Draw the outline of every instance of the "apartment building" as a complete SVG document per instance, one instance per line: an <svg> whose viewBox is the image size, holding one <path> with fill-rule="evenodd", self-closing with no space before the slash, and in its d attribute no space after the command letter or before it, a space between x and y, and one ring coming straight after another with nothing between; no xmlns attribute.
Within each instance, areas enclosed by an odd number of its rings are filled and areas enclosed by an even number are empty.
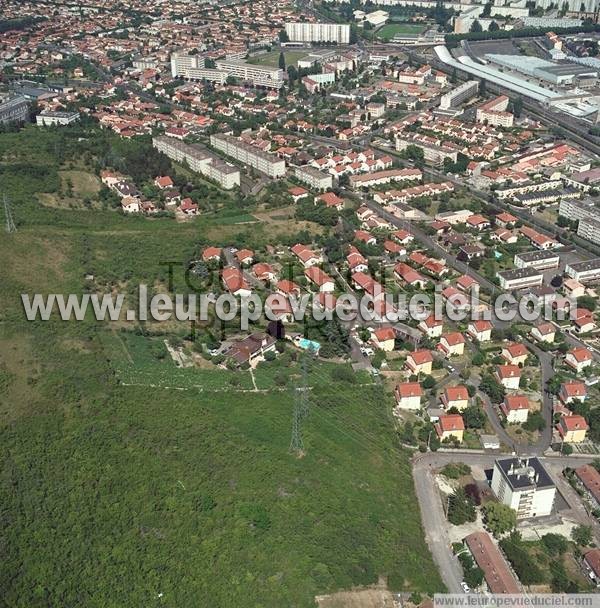
<svg viewBox="0 0 600 608"><path fill-rule="evenodd" d="M418 169L409 169L390 169L376 172L364 175L358 175L350 176L349 183L352 188L368 187L393 182L416 181L421 180L422 172Z"/></svg>
<svg viewBox="0 0 600 608"><path fill-rule="evenodd" d="M580 219L577 230L577 235L595 244L600 244L600 220L594 217L595 218L590 218Z"/></svg>
<svg viewBox="0 0 600 608"><path fill-rule="evenodd" d="M558 267L560 262L560 258L558 254L550 251L540 250L516 254L514 257L514 263L517 268L549 269Z"/></svg>
<svg viewBox="0 0 600 608"><path fill-rule="evenodd" d="M64 125L71 124L79 120L80 116L79 112L53 111L44 110L36 116L36 124L39 126Z"/></svg>
<svg viewBox="0 0 600 608"><path fill-rule="evenodd" d="M470 80L464 83L455 89L445 94L440 97L440 110L449 110L458 107L460 104L474 96L477 95L479 85L478 81Z"/></svg>
<svg viewBox="0 0 600 608"><path fill-rule="evenodd" d="M527 267L498 272L497 275L501 287L506 290L521 289L529 287L538 287L542 285L543 281L543 273L534 268Z"/></svg>
<svg viewBox="0 0 600 608"><path fill-rule="evenodd" d="M11 122L25 122L28 118L28 104L27 99L23 96L16 96L3 101L0 100L0 124L5 124Z"/></svg>
<svg viewBox="0 0 600 608"><path fill-rule="evenodd" d="M236 167L223 161L203 146L196 144L188 145L176 139L164 136L153 137L153 146L158 150L177 162L186 162L191 170L204 175L215 181L224 189L231 189L240 185L240 172Z"/></svg>
<svg viewBox="0 0 600 608"><path fill-rule="evenodd" d="M476 113L476 122L486 123L493 126L512 127L514 123L514 117L512 113L506 111L509 103L509 99L506 95L502 95L494 99L493 99L478 107Z"/></svg>
<svg viewBox="0 0 600 608"><path fill-rule="evenodd" d="M334 42L340 44L348 44L350 40L350 25L346 24L324 23L297 22L293 23L286 23L285 29L288 37L291 42Z"/></svg>
<svg viewBox="0 0 600 608"><path fill-rule="evenodd" d="M584 284L590 282L596 281L600 279L600 258L596 258L594 259L566 265L565 272L568 276Z"/></svg>
<svg viewBox="0 0 600 608"><path fill-rule="evenodd" d="M556 493L556 486L538 459L532 456L531 458L509 458L495 461L492 477L491 487L499 501L515 510L519 519L546 516L552 512Z"/></svg>
<svg viewBox="0 0 600 608"><path fill-rule="evenodd" d="M513 198L536 192L540 192L548 190L561 190L563 187L562 181L558 179L539 182L530 182L518 185L513 185L503 188L496 189L496 196L501 199L509 198Z"/></svg>
<svg viewBox="0 0 600 608"><path fill-rule="evenodd" d="M273 178L283 177L286 172L285 161L272 154L267 153L252 145L244 142L239 139L229 135L221 134L214 134L210 136L210 142L212 146L244 164L249 166L266 175Z"/></svg>
<svg viewBox="0 0 600 608"><path fill-rule="evenodd" d="M313 167L307 165L305 166L297 167L294 173L295 177L302 182L317 190L326 190L332 188L333 184L333 178L331 174L325 173Z"/></svg>
<svg viewBox="0 0 600 608"><path fill-rule="evenodd" d="M206 68L204 58L197 55L187 55L175 53L171 55L171 73L173 78L180 77L190 80L207 81L216 82L220 84L224 84L228 76L227 72L215 69Z"/></svg>
<svg viewBox="0 0 600 608"><path fill-rule="evenodd" d="M599 217L600 211L593 200L589 199L579 200L565 199L560 201L558 214L570 220L579 220Z"/></svg>
<svg viewBox="0 0 600 608"><path fill-rule="evenodd" d="M417 147L423 150L425 161L432 164L442 164L447 157L453 162L456 162L458 153L456 150L442 145L435 145L408 138L398 137L396 140L396 148L398 151L402 151L412 145Z"/></svg>
<svg viewBox="0 0 600 608"><path fill-rule="evenodd" d="M254 65L241 60L218 60L215 65L218 71L226 72L228 76L232 76L251 83L255 86L280 89L284 82L283 69L259 65Z"/></svg>

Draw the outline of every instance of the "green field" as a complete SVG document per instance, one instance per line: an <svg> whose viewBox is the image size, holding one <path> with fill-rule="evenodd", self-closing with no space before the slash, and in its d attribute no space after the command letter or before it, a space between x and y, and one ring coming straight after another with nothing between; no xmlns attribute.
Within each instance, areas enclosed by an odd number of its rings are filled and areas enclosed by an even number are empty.
<svg viewBox="0 0 600 608"><path fill-rule="evenodd" d="M405 23L390 23L385 25L377 31L377 37L385 41L389 41L397 34L419 34L425 30L425 26L417 24Z"/></svg>
<svg viewBox="0 0 600 608"><path fill-rule="evenodd" d="M279 59L280 51L271 51L266 53L249 59L249 63L257 65L263 65L273 67L278 67L279 63ZM284 52L286 67L292 65L296 66L298 60L307 55L309 51L303 50L289 50Z"/></svg>
<svg viewBox="0 0 600 608"><path fill-rule="evenodd" d="M253 390L249 372L236 373L218 369L177 369L170 359L154 356L163 336L148 337L144 327L122 329L98 322L24 321L19 293L82 293L85 273L93 273L98 284L130 291L139 280L158 287L167 281L166 260L187 259L218 226L209 222L178 224L171 219L125 218L111 210L44 208L35 196L55 189L65 160L54 159L53 149L86 161L86 151L78 148L77 133L57 149L55 138L69 137L69 128L53 132L0 134L0 178L12 201L19 232L0 237L0 420L0 459L3 463L0 484L2 567L0 573L1 605L17 607L85 606L89 608L155 606L273 607L314 605L313 596L375 582L384 574L393 590L439 591L443 586L425 544L413 488L408 453L399 450L382 389L360 374L352 384L333 380L334 363L317 364L308 372L311 406L302 426L305 454L301 459L289 452L295 379L302 373L298 364L262 366L255 372L258 390ZM276 381L279 373L289 374L289 384L282 388ZM259 229L238 238L267 239ZM180 269L175 274L175 288L183 286Z"/></svg>

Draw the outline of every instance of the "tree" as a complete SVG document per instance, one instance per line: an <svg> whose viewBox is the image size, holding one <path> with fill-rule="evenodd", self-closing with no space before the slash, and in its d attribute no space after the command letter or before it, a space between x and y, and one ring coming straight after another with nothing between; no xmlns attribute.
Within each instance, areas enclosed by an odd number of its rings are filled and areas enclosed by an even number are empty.
<svg viewBox="0 0 600 608"><path fill-rule="evenodd" d="M522 584L527 585L540 583L544 580L544 576L537 563L528 552L523 545L520 533L515 530L508 537L501 540L499 544L504 553L511 564Z"/></svg>
<svg viewBox="0 0 600 608"><path fill-rule="evenodd" d="M478 567L474 567L464 571L464 579L467 584L471 589L475 589L479 587L483 582L484 574L482 570Z"/></svg>
<svg viewBox="0 0 600 608"><path fill-rule="evenodd" d="M448 521L455 525L461 525L467 522L473 522L476 518L476 512L475 507L472 501L465 491L464 488L460 487L449 497L448 504L448 514L447 512Z"/></svg>
<svg viewBox="0 0 600 608"><path fill-rule="evenodd" d="M540 411L536 411L529 415L527 421L523 423L522 427L527 431L532 432L537 431L541 431L546 427L546 423Z"/></svg>
<svg viewBox="0 0 600 608"><path fill-rule="evenodd" d="M563 536L559 534L552 533L548 533L543 536L541 540L546 550L551 556L556 557L564 554L567 550L569 545L567 539Z"/></svg>
<svg viewBox="0 0 600 608"><path fill-rule="evenodd" d="M517 523L515 510L502 503L494 502L489 502L483 507L484 515L484 519L487 526L496 538L514 529Z"/></svg>
<svg viewBox="0 0 600 608"><path fill-rule="evenodd" d="M279 38L280 42L289 42L289 37L285 29L284 29L279 32Z"/></svg>
<svg viewBox="0 0 600 608"><path fill-rule="evenodd" d="M489 31L492 32L497 31L500 29L498 24L494 21L492 21L489 26Z"/></svg>
<svg viewBox="0 0 600 608"><path fill-rule="evenodd" d="M515 117L519 118L521 114L523 106L523 101L521 97L520 96L512 100L512 111Z"/></svg>
<svg viewBox="0 0 600 608"><path fill-rule="evenodd" d="M585 546L589 545L592 541L592 530L591 526L579 525L573 529L571 535L574 542L581 546Z"/></svg>
<svg viewBox="0 0 600 608"><path fill-rule="evenodd" d="M284 53L282 52L280 52L278 62L278 67L283 70L287 69L286 68L286 65Z"/></svg>
<svg viewBox="0 0 600 608"><path fill-rule="evenodd" d="M470 31L472 33L479 33L483 31L483 29L480 23L477 19L475 19L471 26Z"/></svg>
<svg viewBox="0 0 600 608"><path fill-rule="evenodd" d="M471 405L463 410L462 415L466 428L480 429L485 426L486 417L482 409L475 405Z"/></svg>
<svg viewBox="0 0 600 608"><path fill-rule="evenodd" d="M482 375L480 384L480 388L483 392L487 394L493 402L498 403L502 402L505 396L505 391L504 386L499 383L495 378L495 377L488 373Z"/></svg>

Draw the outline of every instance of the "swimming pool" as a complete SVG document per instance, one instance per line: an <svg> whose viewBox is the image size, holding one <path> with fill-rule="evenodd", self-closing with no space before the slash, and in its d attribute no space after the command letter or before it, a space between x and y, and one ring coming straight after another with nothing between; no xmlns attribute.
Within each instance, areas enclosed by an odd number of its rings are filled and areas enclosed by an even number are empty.
<svg viewBox="0 0 600 608"><path fill-rule="evenodd" d="M301 338L298 343L299 347L305 350L310 350L317 355L320 349L320 345L318 342L310 340L305 338Z"/></svg>

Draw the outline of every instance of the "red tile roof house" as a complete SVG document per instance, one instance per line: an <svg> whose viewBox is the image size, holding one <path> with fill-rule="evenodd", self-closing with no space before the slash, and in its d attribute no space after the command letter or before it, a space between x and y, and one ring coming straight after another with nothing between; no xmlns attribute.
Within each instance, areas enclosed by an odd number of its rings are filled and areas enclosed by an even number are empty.
<svg viewBox="0 0 600 608"><path fill-rule="evenodd" d="M305 188L295 186L288 189L288 193L292 196L293 201L296 203L300 200L309 197L309 193Z"/></svg>
<svg viewBox="0 0 600 608"><path fill-rule="evenodd" d="M387 352L393 351L395 346L396 335L395 330L391 327L384 327L376 330L372 333L372 341L375 346L380 349Z"/></svg>
<svg viewBox="0 0 600 608"><path fill-rule="evenodd" d="M254 259L254 252L248 249L242 249L235 252L235 256L242 265L248 265L252 263Z"/></svg>
<svg viewBox="0 0 600 608"><path fill-rule="evenodd" d="M469 395L466 386L462 385L458 385L453 387L447 387L441 397L441 401L445 409L455 408L461 411L468 406Z"/></svg>
<svg viewBox="0 0 600 608"><path fill-rule="evenodd" d="M459 289L466 292L470 291L472 289L479 287L479 283L474 279L468 275L463 275L457 279L456 284Z"/></svg>
<svg viewBox="0 0 600 608"><path fill-rule="evenodd" d="M424 394L420 383L416 382L406 382L397 384L395 390L395 397L398 408L404 409L416 410L421 408L421 398Z"/></svg>
<svg viewBox="0 0 600 608"><path fill-rule="evenodd" d="M373 245L377 242L375 237L369 233L365 231L361 230L356 230L354 234L354 238L368 245Z"/></svg>
<svg viewBox="0 0 600 608"><path fill-rule="evenodd" d="M421 320L417 328L430 338L441 337L443 330L443 321L435 318L434 314L430 314L426 319Z"/></svg>
<svg viewBox="0 0 600 608"><path fill-rule="evenodd" d="M509 364L523 366L529 354L527 349L524 344L518 343L511 343L503 347L501 355Z"/></svg>
<svg viewBox="0 0 600 608"><path fill-rule="evenodd" d="M250 295L251 291L242 273L239 269L232 267L228 267L222 271L222 281L226 289L235 296L246 297Z"/></svg>
<svg viewBox="0 0 600 608"><path fill-rule="evenodd" d="M157 187L162 190L166 189L171 188L175 185L174 184L172 180L169 176L163 176L161 177L157 177L154 182Z"/></svg>
<svg viewBox="0 0 600 608"><path fill-rule="evenodd" d="M563 416L556 425L556 429L564 442L575 442L577 443L583 441L589 427L584 417L579 415L573 415L569 416Z"/></svg>
<svg viewBox="0 0 600 608"><path fill-rule="evenodd" d="M301 291L300 287L292 281L284 279L277 282L276 288L278 292L286 296L293 295L297 297L300 295Z"/></svg>
<svg viewBox="0 0 600 608"><path fill-rule="evenodd" d="M592 504L592 509L600 508L600 473L592 465L586 464L575 469L575 473L578 479L585 489L588 498Z"/></svg>
<svg viewBox="0 0 600 608"><path fill-rule="evenodd" d="M584 383L579 381L569 381L561 384L558 395L563 404L567 405L577 400L584 402L587 396L587 390Z"/></svg>
<svg viewBox="0 0 600 608"><path fill-rule="evenodd" d="M198 205L194 203L191 198L185 198L182 202L179 208L184 214L191 216L198 215Z"/></svg>
<svg viewBox="0 0 600 608"><path fill-rule="evenodd" d="M437 423L435 423L434 427L439 438L442 442L449 439L456 439L461 444L465 427L463 419L460 414L449 414L447 415L440 415Z"/></svg>
<svg viewBox="0 0 600 608"><path fill-rule="evenodd" d="M313 266L304 270L305 276L313 283L318 286L320 292L333 292L335 289L335 281L326 273L322 269L315 266Z"/></svg>
<svg viewBox="0 0 600 608"><path fill-rule="evenodd" d="M257 263L252 267L252 271L258 280L266 282L272 282L276 277L274 270L270 264L264 263Z"/></svg>
<svg viewBox="0 0 600 608"><path fill-rule="evenodd" d="M519 388L521 374L521 370L518 366L512 365L498 365L495 372L496 378L506 389L515 390Z"/></svg>
<svg viewBox="0 0 600 608"><path fill-rule="evenodd" d="M207 247L202 254L202 258L204 262L215 261L219 261L221 257L221 248L213 247Z"/></svg>
<svg viewBox="0 0 600 608"><path fill-rule="evenodd" d="M585 367L591 366L593 358L591 352L587 348L581 347L577 347L567 352L565 359L565 363L580 373Z"/></svg>
<svg viewBox="0 0 600 608"><path fill-rule="evenodd" d="M595 548L586 552L583 559L583 563L588 571L588 577L595 582L596 586L600 586L600 549Z"/></svg>
<svg viewBox="0 0 600 608"><path fill-rule="evenodd" d="M427 350L418 350L409 354L406 361L406 366L413 374L417 375L421 373L426 374L430 374L432 370L433 357L431 351Z"/></svg>
<svg viewBox="0 0 600 608"><path fill-rule="evenodd" d="M523 395L507 395L500 407L508 423L522 423L527 421L529 409L529 400Z"/></svg>
<svg viewBox="0 0 600 608"><path fill-rule="evenodd" d="M316 197L314 201L316 204L320 202L324 203L327 207L334 208L339 211L342 211L344 208L344 199L338 197L334 192L328 192L323 194Z"/></svg>
<svg viewBox="0 0 600 608"><path fill-rule="evenodd" d="M461 356L464 352L465 338L461 332L450 332L442 335L436 348L447 358L454 356Z"/></svg>
<svg viewBox="0 0 600 608"><path fill-rule="evenodd" d="M425 277L404 262L400 262L394 266L394 273L395 277L409 285L424 288L428 281Z"/></svg>
<svg viewBox="0 0 600 608"><path fill-rule="evenodd" d="M488 320L480 320L469 323L468 327L467 332L471 337L479 342L491 341L491 331L493 327L492 323Z"/></svg>
<svg viewBox="0 0 600 608"><path fill-rule="evenodd" d="M314 252L306 246L302 244L297 244L290 248L293 254L294 253L300 260L303 264L305 268L316 265L322 262L322 257Z"/></svg>

